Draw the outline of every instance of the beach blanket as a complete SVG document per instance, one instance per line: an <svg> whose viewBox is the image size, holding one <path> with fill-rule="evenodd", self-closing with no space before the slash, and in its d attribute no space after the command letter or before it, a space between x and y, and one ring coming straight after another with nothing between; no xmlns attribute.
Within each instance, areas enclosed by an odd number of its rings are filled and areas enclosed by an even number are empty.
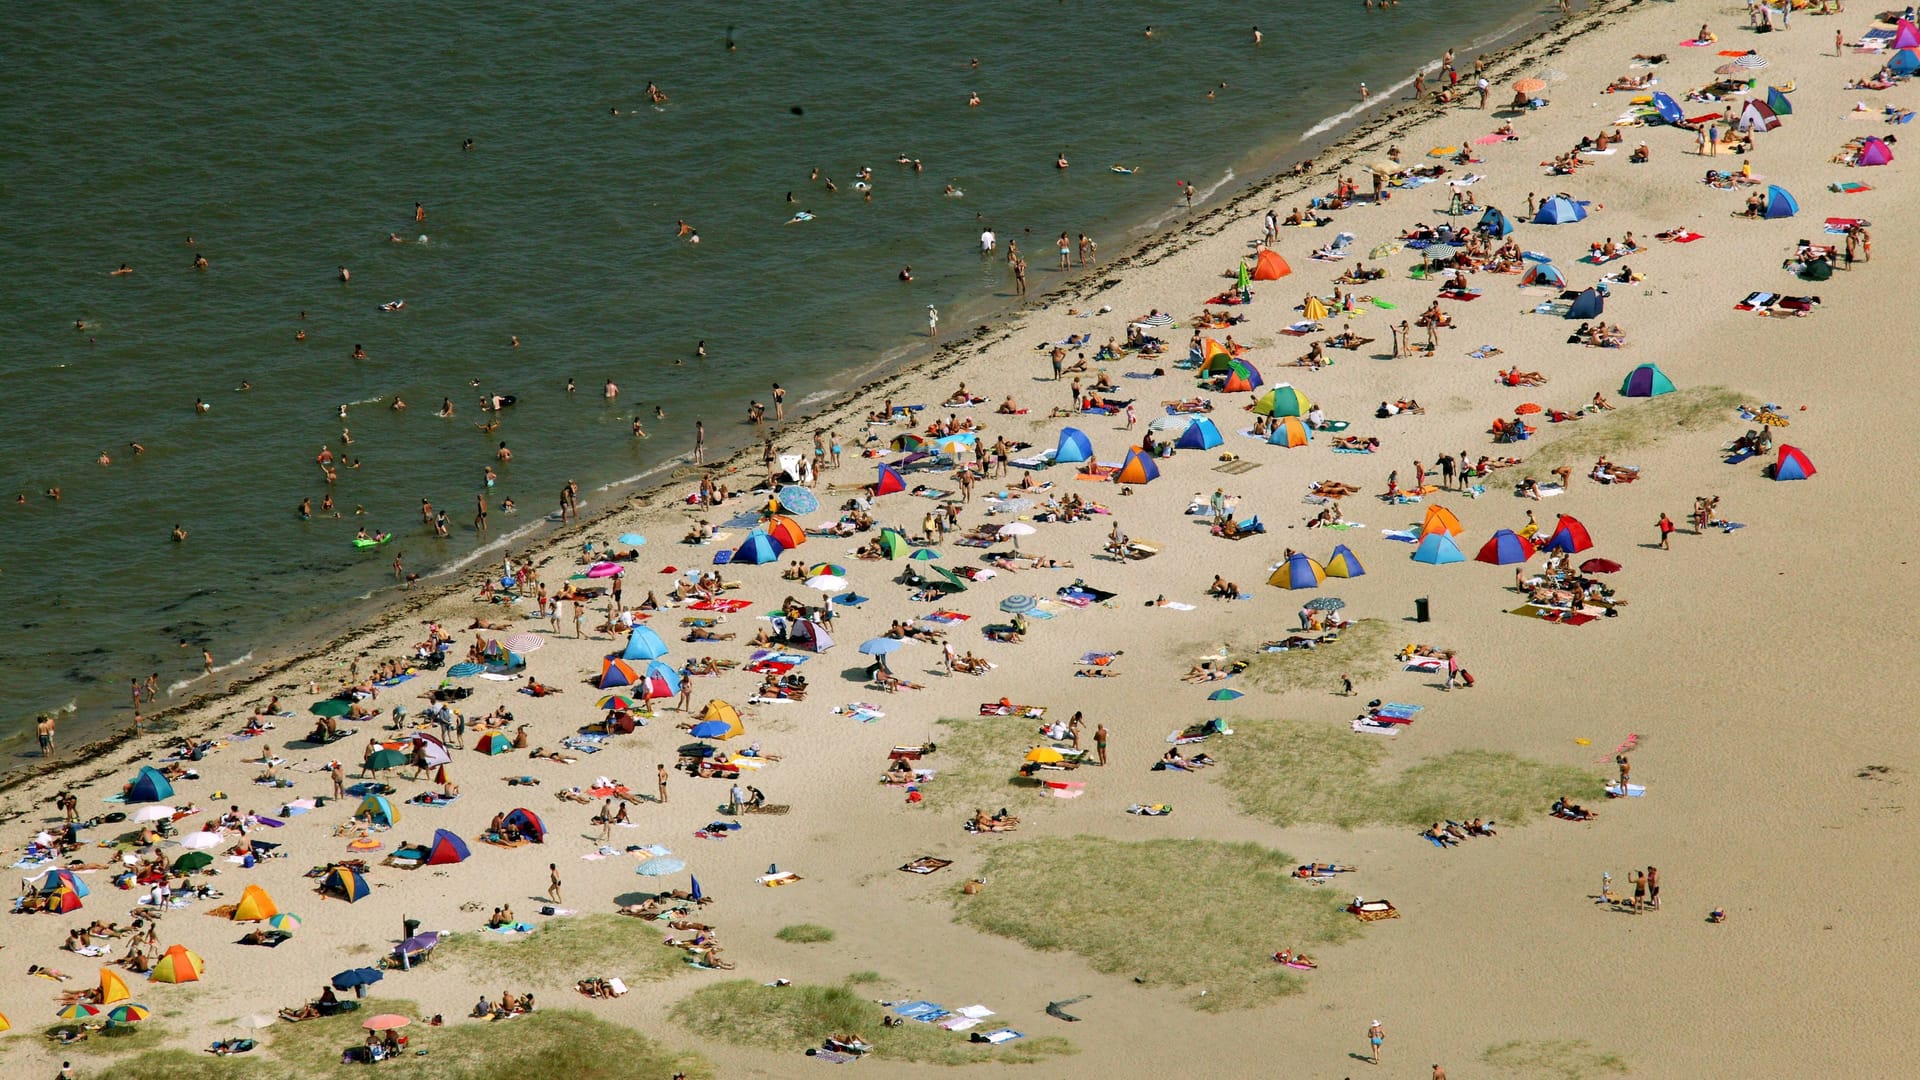
<svg viewBox="0 0 1920 1080"><path fill-rule="evenodd" d="M728 613L735 613L749 608L753 605L748 601L736 599L715 599L713 600L703 600L687 605L690 610L709 611Z"/></svg>
<svg viewBox="0 0 1920 1080"><path fill-rule="evenodd" d="M1643 785L1631 784L1625 785L1624 792L1620 783L1614 782L1607 785L1605 790L1607 795L1612 798L1629 797L1644 797L1646 789Z"/></svg>
<svg viewBox="0 0 1920 1080"><path fill-rule="evenodd" d="M917 874L924 875L933 873L952 865L952 861L931 856L921 856L899 867L900 871Z"/></svg>

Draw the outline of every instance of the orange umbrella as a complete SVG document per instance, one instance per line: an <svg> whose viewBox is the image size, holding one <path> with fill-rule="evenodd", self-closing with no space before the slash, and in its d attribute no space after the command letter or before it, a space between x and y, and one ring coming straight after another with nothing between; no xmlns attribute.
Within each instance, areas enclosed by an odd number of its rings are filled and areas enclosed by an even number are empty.
<svg viewBox="0 0 1920 1080"><path fill-rule="evenodd" d="M1521 93L1530 94L1545 89L1546 85L1545 81L1537 78L1528 77L1516 81L1513 85L1513 89Z"/></svg>
<svg viewBox="0 0 1920 1080"><path fill-rule="evenodd" d="M1537 414L1542 411L1542 407L1535 403L1528 402L1517 406L1515 410L1515 414L1524 415Z"/></svg>

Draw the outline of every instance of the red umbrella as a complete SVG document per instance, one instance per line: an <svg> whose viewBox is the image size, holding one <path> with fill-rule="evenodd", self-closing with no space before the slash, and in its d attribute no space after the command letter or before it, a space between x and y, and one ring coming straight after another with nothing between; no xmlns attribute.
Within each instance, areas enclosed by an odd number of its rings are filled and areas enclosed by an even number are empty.
<svg viewBox="0 0 1920 1080"><path fill-rule="evenodd" d="M1528 402L1520 405L1515 408L1515 413L1521 415L1537 414L1542 411L1542 407L1535 403Z"/></svg>
<svg viewBox="0 0 1920 1080"><path fill-rule="evenodd" d="M1585 561L1580 566L1580 570L1584 573L1612 573L1621 571L1623 568L1621 564L1608 559L1596 557Z"/></svg>
<svg viewBox="0 0 1920 1080"><path fill-rule="evenodd" d="M404 1015L394 1014L383 1014L372 1017L363 1023L363 1028L368 1030L381 1031L401 1028L406 1026L410 1023L410 1019Z"/></svg>

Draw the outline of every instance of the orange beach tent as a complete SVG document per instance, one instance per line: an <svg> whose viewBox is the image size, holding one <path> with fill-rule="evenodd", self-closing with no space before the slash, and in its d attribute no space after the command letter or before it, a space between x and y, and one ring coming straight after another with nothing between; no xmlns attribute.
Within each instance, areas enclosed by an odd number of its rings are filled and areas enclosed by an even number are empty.
<svg viewBox="0 0 1920 1080"><path fill-rule="evenodd" d="M264 921L279 913L277 906L268 893L257 884L250 884L244 890L232 916L234 921Z"/></svg>
<svg viewBox="0 0 1920 1080"><path fill-rule="evenodd" d="M1258 253L1252 276L1253 280L1277 280L1292 273L1291 267L1279 253L1263 247Z"/></svg>

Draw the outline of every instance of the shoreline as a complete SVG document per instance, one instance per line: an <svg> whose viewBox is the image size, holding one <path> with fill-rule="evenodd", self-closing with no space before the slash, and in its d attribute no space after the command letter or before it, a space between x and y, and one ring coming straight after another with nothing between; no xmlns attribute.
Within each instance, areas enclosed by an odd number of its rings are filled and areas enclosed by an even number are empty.
<svg viewBox="0 0 1920 1080"><path fill-rule="evenodd" d="M1322 175L1336 175L1375 147L1445 113L1447 107L1395 97L1352 118L1359 122L1348 131L1328 130L1317 148L1310 132L1295 137L1294 145L1314 167L1301 174L1275 162L1264 175L1182 221L1150 229L1120 255L1090 270L1079 270L1047 292L1010 306L981 301L988 320L941 344L909 343L894 356L844 370L858 382L817 402L812 411L796 415L776 429L788 438L815 428L849 423L886 390L921 376L935 377L1019 332L1022 324L1057 303L1085 301L1123 283L1113 274L1143 270L1215 235L1237 220L1244 208L1264 195L1276 201L1314 186ZM84 741L51 762L39 760L0 771L0 793L79 765L158 732L177 733L181 718L250 693L277 676L365 640L376 639L411 616L477 585L477 567L490 556L508 553L505 540L485 543L422 576L411 591L386 585L325 621L341 625L326 637L248 646L251 673L204 688L143 718L140 735L114 718L120 708L92 721ZM731 476L755 449L751 428L709 466L691 466L691 450L674 455L635 479L591 489L616 498L574 524L537 521L525 529L521 556L543 567L567 544L622 513L650 509L676 485L695 481L703 470ZM1498 48L1485 54L1489 77L1498 85L1522 67L1551 56L1573 39L1600 28L1606 17L1634 11L1642 0L1595 0L1567 17L1543 11L1493 39ZM32 748L32 732L23 731L0 750ZM1558 35L1557 47L1531 56L1532 50ZM74 714L54 713L63 724Z"/></svg>

